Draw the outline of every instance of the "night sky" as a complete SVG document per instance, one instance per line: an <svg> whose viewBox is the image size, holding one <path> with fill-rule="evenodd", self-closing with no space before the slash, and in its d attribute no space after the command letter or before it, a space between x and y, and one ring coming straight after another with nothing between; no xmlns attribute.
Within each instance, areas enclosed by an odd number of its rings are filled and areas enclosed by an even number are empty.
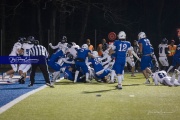
<svg viewBox="0 0 180 120"><path fill-rule="evenodd" d="M59 42L63 35L67 36L69 42L73 41L80 45L85 42L87 38L90 38L93 45L95 45L95 36L96 34L97 45L101 40L102 38L106 38L108 42L108 33L113 31L118 34L119 31L125 31L127 35L127 40L132 42L133 40L137 39L137 35L140 31L144 31L157 51L157 46L160 42L162 38L166 37L169 41L173 38L176 42L177 45L179 42L176 35L176 30L180 25L180 0L63 0L1 0L1 15L0 19L1 23L1 31L4 25L5 36L3 40L9 42L3 42L3 46L7 46L6 47L3 52L4 55L9 54L13 45L18 39L18 37L24 36L27 37L31 35L40 41L40 43L47 47L49 42L56 44ZM38 30L40 30L38 20L39 15L38 10L40 11L41 36ZM55 22L55 28L53 32L53 12L56 13L54 18ZM5 11L5 18L3 15L3 7ZM3 17L5 21L3 23Z"/></svg>

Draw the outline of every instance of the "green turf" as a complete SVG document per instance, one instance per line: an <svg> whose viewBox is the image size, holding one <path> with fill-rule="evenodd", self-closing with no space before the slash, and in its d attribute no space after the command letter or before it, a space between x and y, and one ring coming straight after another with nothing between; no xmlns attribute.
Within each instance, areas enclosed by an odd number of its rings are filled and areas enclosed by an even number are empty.
<svg viewBox="0 0 180 120"><path fill-rule="evenodd" d="M130 74L125 74L125 79L123 82L123 90L118 90L114 88L118 83L112 84L98 83L94 81L93 83L87 83L75 84L66 80L64 80L56 84L54 89L48 87L32 95L14 106L5 112L0 115L0 120L180 120L180 87L155 86L152 84L148 85L144 85L145 80L141 74L137 74L137 77L130 77Z"/></svg>

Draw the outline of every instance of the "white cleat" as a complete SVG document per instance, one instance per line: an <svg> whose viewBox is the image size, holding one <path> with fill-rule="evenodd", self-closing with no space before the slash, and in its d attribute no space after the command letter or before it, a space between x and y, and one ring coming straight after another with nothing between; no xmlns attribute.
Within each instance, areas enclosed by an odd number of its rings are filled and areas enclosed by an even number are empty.
<svg viewBox="0 0 180 120"><path fill-rule="evenodd" d="M150 84L150 80L146 80L145 84Z"/></svg>
<svg viewBox="0 0 180 120"><path fill-rule="evenodd" d="M122 84L118 84L117 87L117 89L122 89Z"/></svg>
<svg viewBox="0 0 180 120"><path fill-rule="evenodd" d="M52 78L54 82L60 77L60 72L58 71L59 72L54 72L53 74L53 78Z"/></svg>
<svg viewBox="0 0 180 120"><path fill-rule="evenodd" d="M92 82L88 79L85 81L88 83Z"/></svg>
<svg viewBox="0 0 180 120"><path fill-rule="evenodd" d="M175 69L174 72L175 74L180 75L180 71L177 69Z"/></svg>
<svg viewBox="0 0 180 120"><path fill-rule="evenodd" d="M2 79L3 81L6 75L6 73L3 73L2 75Z"/></svg>

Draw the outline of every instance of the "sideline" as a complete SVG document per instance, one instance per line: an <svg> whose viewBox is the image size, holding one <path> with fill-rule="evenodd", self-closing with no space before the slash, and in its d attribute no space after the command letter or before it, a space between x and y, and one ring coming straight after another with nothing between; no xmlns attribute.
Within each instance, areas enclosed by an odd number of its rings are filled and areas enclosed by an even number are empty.
<svg viewBox="0 0 180 120"><path fill-rule="evenodd" d="M19 102L23 100L29 96L49 86L45 85L44 85L36 89L22 95L8 103L0 108L0 114L1 114L13 106ZM63 77L58 80L55 81L58 82L62 80L63 79L65 78Z"/></svg>

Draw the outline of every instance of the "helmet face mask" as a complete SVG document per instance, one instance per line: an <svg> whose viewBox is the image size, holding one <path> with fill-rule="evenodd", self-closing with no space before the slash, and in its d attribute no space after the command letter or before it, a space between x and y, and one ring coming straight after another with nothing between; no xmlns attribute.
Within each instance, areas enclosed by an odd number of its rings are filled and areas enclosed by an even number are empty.
<svg viewBox="0 0 180 120"><path fill-rule="evenodd" d="M124 31L120 31L118 35L118 39L126 39L126 33Z"/></svg>
<svg viewBox="0 0 180 120"><path fill-rule="evenodd" d="M146 34L144 32L140 32L138 35L138 39L146 38Z"/></svg>

